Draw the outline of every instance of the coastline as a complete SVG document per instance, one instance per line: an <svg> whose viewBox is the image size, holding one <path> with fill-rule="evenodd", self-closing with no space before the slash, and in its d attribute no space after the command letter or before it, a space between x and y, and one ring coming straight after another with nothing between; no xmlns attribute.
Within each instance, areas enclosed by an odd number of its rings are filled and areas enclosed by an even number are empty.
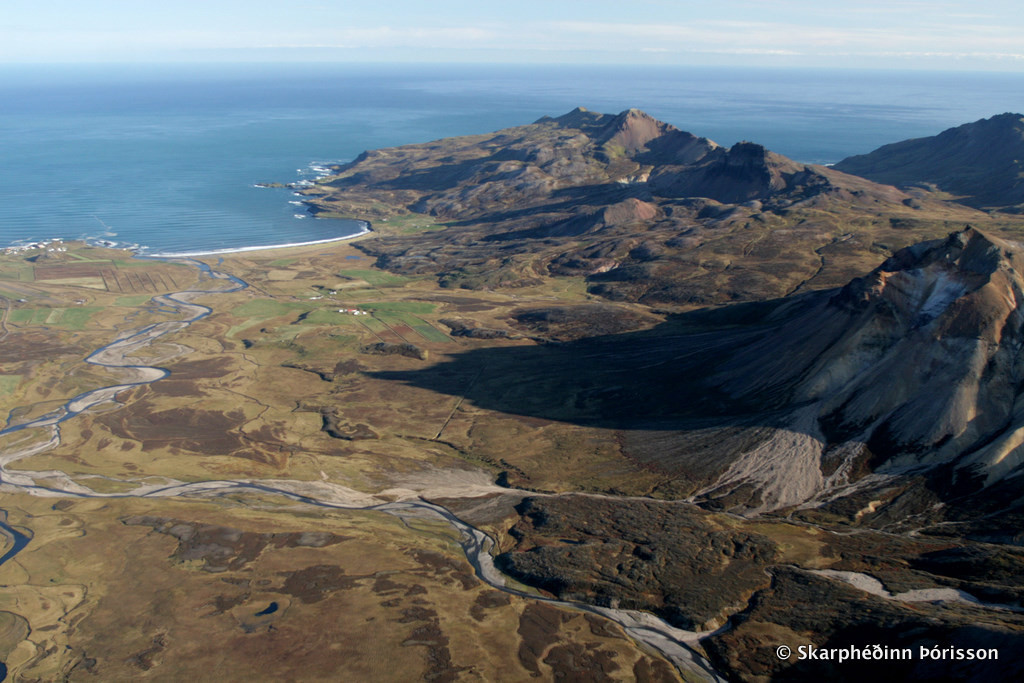
<svg viewBox="0 0 1024 683"><path fill-rule="evenodd" d="M372 225L369 221L358 219L351 219L361 224L360 232L342 236L301 242L246 246L207 250L147 253L146 248L135 245L122 245L110 240L98 238L71 239L59 238L47 238L33 241L23 245L12 244L0 247L0 253L15 253L36 249L59 248L68 243L81 242L94 247L122 250L131 253L134 257L157 258L191 258L205 256L221 256L230 254L303 247L353 240L363 237L373 232Z"/></svg>
<svg viewBox="0 0 1024 683"><path fill-rule="evenodd" d="M147 253L142 255L153 258L189 258L203 256L223 255L249 252L309 246L352 240L373 233L372 224L368 221L353 218L362 224L362 229L357 233L338 237L302 242L238 247L201 251L174 252ZM134 250L137 256L140 251Z"/></svg>

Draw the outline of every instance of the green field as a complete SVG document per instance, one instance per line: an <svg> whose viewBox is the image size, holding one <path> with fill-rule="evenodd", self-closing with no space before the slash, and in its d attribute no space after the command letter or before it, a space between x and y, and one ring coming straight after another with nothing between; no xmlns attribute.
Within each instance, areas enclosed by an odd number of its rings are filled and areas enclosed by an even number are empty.
<svg viewBox="0 0 1024 683"><path fill-rule="evenodd" d="M429 314L434 312L436 305L424 302L406 301L396 301L394 302L374 302L358 304L357 307L361 309L388 314L400 314L405 313L422 315L423 314Z"/></svg>
<svg viewBox="0 0 1024 683"><path fill-rule="evenodd" d="M306 304L291 302L281 302L268 299L255 299L234 307L231 311L232 315L245 318L262 318L267 319L284 315L303 310L307 308Z"/></svg>
<svg viewBox="0 0 1024 683"><path fill-rule="evenodd" d="M147 295L131 295L118 297L113 304L117 306L134 307L144 304L153 298L152 295L145 294Z"/></svg>
<svg viewBox="0 0 1024 683"><path fill-rule="evenodd" d="M355 316L339 313L334 309L318 309L309 312L304 319L300 321L301 324L332 325L349 325L356 324L358 321Z"/></svg>
<svg viewBox="0 0 1024 683"><path fill-rule="evenodd" d="M404 325L411 328L427 341L436 342L448 342L452 341L449 335L435 328L428 322L416 316L402 310L402 308L411 307L415 310L417 306L433 309L433 305L420 302L394 302L403 305L395 307L398 311L390 311L374 310L373 317L368 320L390 327ZM368 318L361 318L362 322L367 322ZM377 330L384 328L370 327Z"/></svg>
<svg viewBox="0 0 1024 683"><path fill-rule="evenodd" d="M9 315L9 321L16 324L39 325L50 325L76 331L82 330L89 321L93 314L103 309L99 307L78 307L69 309L59 308L22 308L11 311Z"/></svg>
<svg viewBox="0 0 1024 683"><path fill-rule="evenodd" d="M232 309L231 314L237 317L244 318L244 322L230 327L226 334L226 338L234 338L234 335L243 330L252 326L274 318L299 312L303 312L306 308L305 304L286 302L279 302L267 299L255 299L244 303Z"/></svg>
<svg viewBox="0 0 1024 683"><path fill-rule="evenodd" d="M452 341L451 337L447 334L439 330L428 324L422 322L416 325L410 325L413 329L427 340L433 342L448 342Z"/></svg>
<svg viewBox="0 0 1024 683"><path fill-rule="evenodd" d="M374 332L386 331L389 328L382 322L374 318L365 316L357 319L369 329Z"/></svg>
<svg viewBox="0 0 1024 683"><path fill-rule="evenodd" d="M102 310L102 307L77 307L79 308L66 309L60 321L60 326L73 330L83 330L93 314Z"/></svg>
<svg viewBox="0 0 1024 683"><path fill-rule="evenodd" d="M8 318L10 322L17 324L43 324L53 309L14 309L9 314Z"/></svg>
<svg viewBox="0 0 1024 683"><path fill-rule="evenodd" d="M338 275L345 278L353 279L357 278L365 281L369 284L376 287L394 287L401 286L410 281L410 279L405 277L381 271L364 269L354 269L339 272Z"/></svg>
<svg viewBox="0 0 1024 683"><path fill-rule="evenodd" d="M114 259L110 262L120 268L152 267L153 261L142 259ZM163 261L162 264L182 268L193 268L190 264L173 261Z"/></svg>
<svg viewBox="0 0 1024 683"><path fill-rule="evenodd" d="M81 262L98 263L105 262L109 262L109 259L91 259L87 257L77 253L73 252L67 252L67 256L75 259Z"/></svg>
<svg viewBox="0 0 1024 683"><path fill-rule="evenodd" d="M399 314L374 312L372 316L390 326L395 325L409 325L422 324L422 321L414 316Z"/></svg>
<svg viewBox="0 0 1024 683"><path fill-rule="evenodd" d="M21 375L0 375L0 396L12 395L15 392L21 381L22 377Z"/></svg>
<svg viewBox="0 0 1024 683"><path fill-rule="evenodd" d="M447 342L451 341L450 336L434 328L430 323L410 314L398 313L400 314L375 314L375 317L389 326L406 325L416 331L421 336L428 341L439 342Z"/></svg>
<svg viewBox="0 0 1024 683"><path fill-rule="evenodd" d="M310 304L294 302L281 302L265 299L250 300L232 309L231 314L248 320L230 328L226 336L230 338L242 330L265 321L284 316L305 316L296 321L302 326L350 326L369 321L369 316L358 317L339 313L335 307L310 308ZM295 334L301 329L297 326Z"/></svg>
<svg viewBox="0 0 1024 683"><path fill-rule="evenodd" d="M5 279L26 282L30 282L34 281L34 270L31 265L23 263L9 263L0 263L0 279Z"/></svg>

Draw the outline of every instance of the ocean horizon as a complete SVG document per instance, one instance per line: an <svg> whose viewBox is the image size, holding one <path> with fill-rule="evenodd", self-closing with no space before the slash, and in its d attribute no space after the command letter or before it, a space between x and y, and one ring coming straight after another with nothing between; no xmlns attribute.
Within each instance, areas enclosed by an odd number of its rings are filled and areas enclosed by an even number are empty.
<svg viewBox="0 0 1024 683"><path fill-rule="evenodd" d="M747 139L801 162L828 164L899 140L936 134L949 127L1024 108L1024 74L1006 73L668 67L321 64L0 65L0 247L51 238L103 240L150 254L216 252L340 239L364 230L364 222L313 218L290 189L258 187L262 183L294 183L313 180L330 164L349 161L364 150L492 131L564 113L578 106L611 114L635 107L677 127L727 146Z"/></svg>

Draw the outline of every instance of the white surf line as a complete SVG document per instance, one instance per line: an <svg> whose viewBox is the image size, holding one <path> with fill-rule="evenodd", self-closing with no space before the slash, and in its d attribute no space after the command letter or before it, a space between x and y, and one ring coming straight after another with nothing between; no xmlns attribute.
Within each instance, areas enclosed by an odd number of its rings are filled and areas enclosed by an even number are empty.
<svg viewBox="0 0 1024 683"><path fill-rule="evenodd" d="M349 240L368 234L372 231L368 221L359 221L364 224L359 233L349 235L302 242L229 248L201 251L155 253L147 256L158 258L190 258L200 256L208 256L287 248L317 245Z"/></svg>

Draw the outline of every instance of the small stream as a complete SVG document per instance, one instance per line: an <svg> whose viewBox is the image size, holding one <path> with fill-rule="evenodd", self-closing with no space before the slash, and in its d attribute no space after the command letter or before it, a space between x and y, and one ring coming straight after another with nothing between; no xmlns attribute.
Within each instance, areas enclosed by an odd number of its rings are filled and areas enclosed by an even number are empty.
<svg viewBox="0 0 1024 683"><path fill-rule="evenodd" d="M125 357L163 336L184 329L194 322L210 315L213 311L209 307L193 303L189 299L205 294L229 293L248 288L248 283L234 276L214 271L207 264L190 259L183 261L196 267L207 276L213 279L231 282L233 286L223 289L201 290L186 290L181 292L153 297L151 301L155 303L161 312L186 315L184 319L157 323L119 335L115 340L95 350L83 360L87 363L101 367L125 369L133 376L132 381L88 391L71 398L63 406L48 414L30 421L12 424L14 418L9 415L5 427L0 430L0 436L27 429L57 425L99 404L115 401L115 396L123 390L150 383L166 377L169 373L166 369L134 364Z"/></svg>
<svg viewBox="0 0 1024 683"><path fill-rule="evenodd" d="M10 416L0 436L36 429L47 430L51 438L20 448L14 447L0 453L0 491L25 493L43 497L104 498L151 498L208 497L248 491L280 495L308 505L335 509L372 510L402 518L430 518L444 521L459 533L459 542L477 577L493 588L520 597L595 614L617 622L631 638L666 657L685 676L696 676L713 681L726 680L691 646L713 633L697 633L681 630L649 613L568 602L524 592L506 585L506 578L495 566L491 552L495 544L490 536L455 516L445 508L418 498L393 502L380 502L379 498L331 483L252 480L214 480L199 482L166 481L159 484L145 484L123 493L98 493L60 471L8 471L7 466L20 459L54 448L60 443L60 424L103 403L115 402L120 392L167 377L169 370L137 364L126 357L165 335L185 329L188 325L209 315L213 309L190 301L199 295L238 292L249 285L237 277L215 271L205 263L189 259L184 261L200 269L207 278L229 283L228 288L194 289L152 298L160 310L183 316L181 320L161 322L119 335L116 339L92 352L84 361L97 366L118 369L130 375L128 381L84 392L70 399L58 409L34 419L16 423ZM12 559L31 542L31 537L6 524L6 514L0 511L0 533L10 541L11 547L0 559L0 565Z"/></svg>

